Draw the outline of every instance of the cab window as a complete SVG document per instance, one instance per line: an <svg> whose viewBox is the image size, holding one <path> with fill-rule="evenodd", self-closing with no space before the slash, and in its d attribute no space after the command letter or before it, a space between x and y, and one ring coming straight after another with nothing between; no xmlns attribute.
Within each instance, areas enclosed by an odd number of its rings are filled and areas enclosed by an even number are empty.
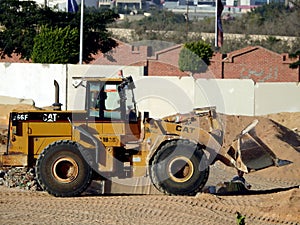
<svg viewBox="0 0 300 225"><path fill-rule="evenodd" d="M90 91L89 92L89 109L88 107L90 117L108 118L113 119L121 119L120 101L120 97L118 93L117 86L116 84L108 84L106 83L104 84L100 82L96 82L92 83L92 81L89 86Z"/></svg>

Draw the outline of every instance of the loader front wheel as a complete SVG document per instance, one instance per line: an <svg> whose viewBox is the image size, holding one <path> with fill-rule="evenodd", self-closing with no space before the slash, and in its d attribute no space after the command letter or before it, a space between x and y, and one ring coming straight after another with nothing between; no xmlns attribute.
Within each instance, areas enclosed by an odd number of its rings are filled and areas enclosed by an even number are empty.
<svg viewBox="0 0 300 225"><path fill-rule="evenodd" d="M76 143L71 141L57 141L45 148L38 158L36 165L36 173L38 182L43 189L49 193L55 196L60 197L66 197L77 196L81 194L90 184L92 179L92 170L81 154L78 148Z"/></svg>
<svg viewBox="0 0 300 225"><path fill-rule="evenodd" d="M151 178L153 183L158 190L167 194L176 195L194 195L202 189L208 179L209 173L209 167L205 164L207 164L206 156L201 148L195 144L187 140L174 140L163 145L156 153L153 159L151 169Z"/></svg>

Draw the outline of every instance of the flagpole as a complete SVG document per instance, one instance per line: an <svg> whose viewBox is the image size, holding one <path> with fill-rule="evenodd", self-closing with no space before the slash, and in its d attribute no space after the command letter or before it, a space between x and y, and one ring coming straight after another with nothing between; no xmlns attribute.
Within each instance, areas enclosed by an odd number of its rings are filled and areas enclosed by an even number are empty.
<svg viewBox="0 0 300 225"><path fill-rule="evenodd" d="M83 21L84 5L84 0L81 0L81 9L80 24L80 47L79 60L79 64L82 64L82 60L83 44Z"/></svg>
<svg viewBox="0 0 300 225"><path fill-rule="evenodd" d="M218 0L215 0L215 47L218 48Z"/></svg>

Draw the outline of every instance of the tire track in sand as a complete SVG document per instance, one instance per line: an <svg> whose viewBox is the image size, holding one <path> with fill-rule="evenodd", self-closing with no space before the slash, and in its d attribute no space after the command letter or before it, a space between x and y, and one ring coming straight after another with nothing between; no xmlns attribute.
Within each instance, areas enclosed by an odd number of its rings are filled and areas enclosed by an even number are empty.
<svg viewBox="0 0 300 225"><path fill-rule="evenodd" d="M103 196L85 196L74 198L56 198L43 192L32 192L0 187L0 219L1 223L18 224L68 224L72 223L81 224L176 224L214 224L218 225L231 224L236 224L235 213L237 211L246 216L246 220L247 224L264 224L268 225L283 224L295 225L300 223L291 217L282 218L276 214L268 213L267 209L274 204L274 199L282 195L281 193L261 195L237 196L218 196L207 194L200 194L196 197L174 196L159 195ZM290 195L286 194L287 199Z"/></svg>

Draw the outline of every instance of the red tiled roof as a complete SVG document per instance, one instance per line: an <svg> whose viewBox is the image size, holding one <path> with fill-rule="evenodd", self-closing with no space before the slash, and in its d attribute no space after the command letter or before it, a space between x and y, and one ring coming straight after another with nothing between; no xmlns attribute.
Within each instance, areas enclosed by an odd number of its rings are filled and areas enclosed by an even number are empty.
<svg viewBox="0 0 300 225"><path fill-rule="evenodd" d="M267 52L275 56L279 56L281 55L277 53L269 50L263 47L259 46L247 46L247 47L234 51L231 52L227 54L227 56L224 60L224 61L231 62L233 61L233 58L246 54L259 49Z"/></svg>
<svg viewBox="0 0 300 225"><path fill-rule="evenodd" d="M20 57L20 55L14 53L10 56L12 57L7 56L7 55L3 57L5 58L0 58L0 62L15 63L28 63L32 62L24 59L22 59Z"/></svg>

